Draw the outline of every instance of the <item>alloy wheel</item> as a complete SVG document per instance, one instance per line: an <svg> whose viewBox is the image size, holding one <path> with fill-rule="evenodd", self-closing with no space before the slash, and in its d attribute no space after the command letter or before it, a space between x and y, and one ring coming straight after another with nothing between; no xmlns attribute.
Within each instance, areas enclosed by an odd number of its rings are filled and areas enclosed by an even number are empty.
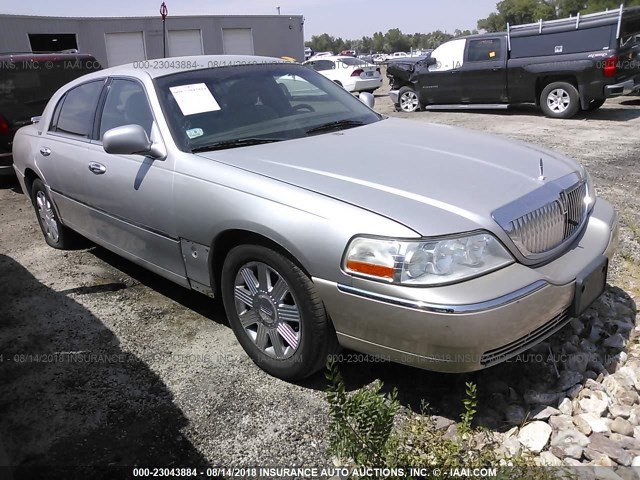
<svg viewBox="0 0 640 480"><path fill-rule="evenodd" d="M251 262L244 265L239 269L234 282L234 296L236 312L244 331L258 349L270 357L280 360L284 360L294 355L300 344L301 336L301 323L299 307L289 285L278 272L263 262Z"/></svg>
<svg viewBox="0 0 640 480"><path fill-rule="evenodd" d="M51 204L44 191L40 190L36 193L36 200L37 208L45 234L51 241L58 242L59 236L58 224Z"/></svg>

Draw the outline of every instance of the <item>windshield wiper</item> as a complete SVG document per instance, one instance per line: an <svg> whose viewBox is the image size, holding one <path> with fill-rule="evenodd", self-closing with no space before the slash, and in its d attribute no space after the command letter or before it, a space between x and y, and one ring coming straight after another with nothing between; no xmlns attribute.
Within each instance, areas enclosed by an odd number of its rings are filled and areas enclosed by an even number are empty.
<svg viewBox="0 0 640 480"><path fill-rule="evenodd" d="M192 153L204 152L218 150L234 148L278 142L284 139L264 138L239 138L241 139L226 140L199 147L192 149Z"/></svg>
<svg viewBox="0 0 640 480"><path fill-rule="evenodd" d="M305 132L308 134L318 133L322 132L336 130L341 130L355 127L364 125L365 123L361 121L353 120L339 120L317 126L310 129Z"/></svg>

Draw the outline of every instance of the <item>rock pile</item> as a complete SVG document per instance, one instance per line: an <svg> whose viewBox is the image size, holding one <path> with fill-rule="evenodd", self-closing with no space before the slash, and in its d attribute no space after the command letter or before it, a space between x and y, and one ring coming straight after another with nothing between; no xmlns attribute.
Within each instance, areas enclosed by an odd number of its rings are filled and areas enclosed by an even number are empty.
<svg viewBox="0 0 640 480"><path fill-rule="evenodd" d="M528 356L512 367L503 367L499 376L487 369L478 380L479 389L486 380L487 402L493 408L481 412L479 422L499 432L511 427L507 432L497 434L504 454L513 457L525 449L536 455L539 465L560 466L640 466L640 327L636 327L636 307L632 299L621 290L610 287L597 303L579 319L574 320L562 331L523 355ZM490 378L506 378L498 381ZM510 371L514 378L509 380Z"/></svg>

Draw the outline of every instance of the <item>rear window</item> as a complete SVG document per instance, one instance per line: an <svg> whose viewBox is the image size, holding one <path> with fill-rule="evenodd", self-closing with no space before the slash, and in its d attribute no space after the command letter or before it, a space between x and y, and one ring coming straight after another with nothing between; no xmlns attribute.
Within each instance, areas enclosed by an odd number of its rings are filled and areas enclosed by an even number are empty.
<svg viewBox="0 0 640 480"><path fill-rule="evenodd" d="M65 84L83 75L99 69L99 64L94 60L89 60L72 58L64 60L10 60L0 61L0 105L4 107L14 107L14 111L20 111L21 116L28 118L39 115L43 112L45 106L54 93Z"/></svg>
<svg viewBox="0 0 640 480"><path fill-rule="evenodd" d="M340 62L346 65L351 66L366 66L367 64L366 62L360 59L354 58L342 58L344 59L340 59Z"/></svg>

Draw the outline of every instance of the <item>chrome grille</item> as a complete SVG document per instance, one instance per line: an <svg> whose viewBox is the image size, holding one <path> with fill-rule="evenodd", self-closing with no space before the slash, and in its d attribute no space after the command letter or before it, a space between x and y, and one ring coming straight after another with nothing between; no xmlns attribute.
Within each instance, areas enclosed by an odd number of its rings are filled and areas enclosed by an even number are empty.
<svg viewBox="0 0 640 480"><path fill-rule="evenodd" d="M584 201L586 194L586 186L584 182L580 183L560 192L557 198L534 210L511 221L506 231L525 256L540 254L552 250L574 234L580 228L586 215L586 205Z"/></svg>

